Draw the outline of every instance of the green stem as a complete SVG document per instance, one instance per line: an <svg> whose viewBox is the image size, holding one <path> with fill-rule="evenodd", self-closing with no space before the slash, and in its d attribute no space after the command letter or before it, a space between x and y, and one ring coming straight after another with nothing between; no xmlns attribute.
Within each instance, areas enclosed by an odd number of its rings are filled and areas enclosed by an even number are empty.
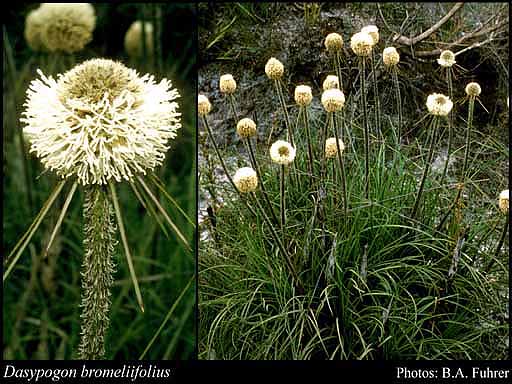
<svg viewBox="0 0 512 384"><path fill-rule="evenodd" d="M369 197L369 147L370 143L369 138L369 132L367 111L367 107L365 87L365 60L362 56L360 59L361 66L360 79L362 98L363 114L364 136L365 146L364 144L365 155L365 198L368 199Z"/></svg>
<svg viewBox="0 0 512 384"><path fill-rule="evenodd" d="M398 75L396 66L395 65L392 69L392 75L395 86L397 104L398 122L398 130L397 137L398 143L398 147L399 149L402 143L402 104L400 88L398 79Z"/></svg>
<svg viewBox="0 0 512 384"><path fill-rule="evenodd" d="M291 129L290 120L289 122L289 117L283 92L282 87L280 80L275 80L275 86L278 94L278 98L279 98L285 121L285 126L287 130L287 138L290 143L295 148L293 133Z"/></svg>
<svg viewBox="0 0 512 384"><path fill-rule="evenodd" d="M116 243L115 237L116 229L113 209L107 193L103 186L93 185L85 188L85 200L83 213L84 217L84 257L82 265L82 290L81 339L78 352L79 359L86 360L103 359L105 352L104 340L109 326L110 320L109 316L111 291L115 266L113 259L114 248Z"/></svg>
<svg viewBox="0 0 512 384"><path fill-rule="evenodd" d="M338 129L336 125L336 119L333 112L331 114L331 118L333 129L335 134L337 150L337 156L339 164L339 168L341 177L341 182L343 197L343 210L346 218L348 211L348 201L346 188L346 184L345 175L342 156L342 152L339 143L339 138Z"/></svg>
<svg viewBox="0 0 512 384"><path fill-rule="evenodd" d="M474 109L474 105L475 97L470 97L469 100L469 105L468 116L466 136L466 145L463 165L461 177L461 181L463 184L466 180L466 176L467 164L469 156L470 142L470 133L472 128L472 124Z"/></svg>
<svg viewBox="0 0 512 384"><path fill-rule="evenodd" d="M312 146L312 140L310 131L309 127L308 118L307 107L300 107L303 117L306 133L307 144L308 150L308 171L310 180L312 179L313 175L313 162L314 160Z"/></svg>
<svg viewBox="0 0 512 384"><path fill-rule="evenodd" d="M507 231L508 233L509 218L508 213L506 219L502 232L499 242L498 242L496 250L493 257L490 262L485 269L486 273L488 273L494 264L498 257L502 246L506 237Z"/></svg>
<svg viewBox="0 0 512 384"><path fill-rule="evenodd" d="M415 219L423 191L425 182L429 171L432 160L434 150L435 140L436 133L438 124L438 117L434 115L430 128L431 132L430 141L430 147L427 159L422 177L415 201L411 216L412 219Z"/></svg>
<svg viewBox="0 0 512 384"><path fill-rule="evenodd" d="M375 126L378 134L382 136L381 128L380 105L379 95L378 91L377 76L375 68L375 54L373 49L372 48L371 58L370 63L371 61L371 67L373 79L374 102L375 104Z"/></svg>
<svg viewBox="0 0 512 384"><path fill-rule="evenodd" d="M283 243L286 243L285 239L286 221L286 207L285 184L285 165L281 165L280 168L280 207L281 223L282 237Z"/></svg>
<svg viewBox="0 0 512 384"><path fill-rule="evenodd" d="M448 122L448 126L449 134L448 141L447 156L441 180L441 184L443 184L446 176L449 163L451 155L453 139L453 117L454 109L453 107L449 114ZM451 68L447 68L447 81L450 100L454 101L453 100L453 90L452 79Z"/></svg>
<svg viewBox="0 0 512 384"><path fill-rule="evenodd" d="M231 94L229 94L228 97L230 104L234 119L235 119L235 124L239 121L238 114L237 114L235 105L234 100L234 96Z"/></svg>

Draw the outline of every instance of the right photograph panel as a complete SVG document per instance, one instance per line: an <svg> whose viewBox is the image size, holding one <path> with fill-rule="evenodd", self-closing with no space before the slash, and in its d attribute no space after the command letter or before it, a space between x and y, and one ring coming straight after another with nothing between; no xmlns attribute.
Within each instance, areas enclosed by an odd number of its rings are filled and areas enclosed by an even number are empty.
<svg viewBox="0 0 512 384"><path fill-rule="evenodd" d="M198 128L199 216L198 287L199 293L198 358L211 360L392 359L459 359L490 360L507 359L509 347L509 188L509 79L509 4L497 3L252 3L198 3Z"/></svg>

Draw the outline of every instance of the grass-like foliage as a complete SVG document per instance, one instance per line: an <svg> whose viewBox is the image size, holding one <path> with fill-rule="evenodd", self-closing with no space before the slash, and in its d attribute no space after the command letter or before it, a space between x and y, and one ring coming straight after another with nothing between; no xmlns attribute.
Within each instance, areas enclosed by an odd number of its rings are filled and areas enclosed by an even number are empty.
<svg viewBox="0 0 512 384"><path fill-rule="evenodd" d="M355 108L354 117L338 111L330 125L327 113L314 101L309 108L309 132L295 107L289 111L297 153L293 163L286 168L284 191L286 220L283 228L279 214L283 195L281 188L281 166L271 161L266 141L256 149L256 160L263 184L252 194L237 195L213 185L206 168L201 180L201 187L225 196L222 203L213 202L207 223L209 233L200 244L199 263L200 323L199 358L205 359L506 359L508 334L506 289L508 277L506 245L497 249L504 224L507 231L508 219L498 208L497 195L506 185L502 172L496 170L496 164L508 157L505 144L477 137L478 132L471 131L471 168L463 186L458 170L448 179L442 177L442 166L427 172L417 209L414 209L424 169L433 166L428 154L433 140L434 154L447 142L448 118L427 115L427 110L416 116L403 116L410 125L420 121L421 134L408 144L400 144L396 100L387 98L394 90L381 94L381 133L370 123L368 194L366 199L365 139L359 83L345 84L349 96L344 109ZM342 156L343 176L337 157L326 159L324 155L324 137L335 137L334 125L345 145ZM465 133L468 100L459 103L454 122ZM240 166L248 166L249 160L235 150L223 154L238 157ZM308 152L308 135L313 155L313 175L309 175ZM465 148L462 144L452 155L461 158ZM373 97L367 97L369 110L373 105ZM269 209L274 210L278 219L273 219ZM476 113L485 113L476 103ZM285 246L282 251L275 233ZM272 206L265 203L264 190ZM371 73L366 72L367 82L372 80ZM407 103L407 95L402 95L403 103ZM290 270L287 256L293 265Z"/></svg>

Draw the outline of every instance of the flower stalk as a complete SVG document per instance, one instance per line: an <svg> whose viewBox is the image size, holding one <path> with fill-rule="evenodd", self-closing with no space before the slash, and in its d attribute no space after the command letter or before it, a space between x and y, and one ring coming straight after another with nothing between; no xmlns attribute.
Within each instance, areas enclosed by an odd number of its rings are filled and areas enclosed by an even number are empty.
<svg viewBox="0 0 512 384"><path fill-rule="evenodd" d="M80 359L87 360L103 359L105 352L104 342L110 320L109 314L111 301L111 290L115 268L113 254L116 243L115 237L116 229L114 222L114 212L105 187L96 185L85 186L85 200L83 212L84 220L84 245L85 251L82 266L82 290L81 339L78 353Z"/></svg>
<svg viewBox="0 0 512 384"><path fill-rule="evenodd" d="M369 135L368 119L367 108L366 94L365 87L365 57L360 57L361 70L360 73L360 83L362 96L363 116L363 122L364 138L365 146L364 144L365 160L365 198L368 199L369 197L369 148L370 144Z"/></svg>
<svg viewBox="0 0 512 384"><path fill-rule="evenodd" d="M463 166L461 176L461 182L465 182L466 178L467 166L469 156L470 142L470 134L472 127L472 122L473 118L474 110L475 97L470 95L469 100L468 117L466 135L466 142L464 158Z"/></svg>
<svg viewBox="0 0 512 384"><path fill-rule="evenodd" d="M346 218L348 211L348 199L346 185L346 181L343 163L342 153L343 149L340 146L340 140L337 126L336 125L336 117L332 111L330 120L331 118L332 127L334 131L336 140L337 156L339 164L339 168L341 177L341 183L343 198L343 211ZM343 128L341 126L341 131Z"/></svg>
<svg viewBox="0 0 512 384"><path fill-rule="evenodd" d="M448 123L448 141L447 156L443 171L441 181L441 185L444 181L446 176L451 154L453 142L453 113L454 113L453 109L449 112ZM452 75L451 68L447 68L447 80L449 95L450 100L453 100L453 92Z"/></svg>

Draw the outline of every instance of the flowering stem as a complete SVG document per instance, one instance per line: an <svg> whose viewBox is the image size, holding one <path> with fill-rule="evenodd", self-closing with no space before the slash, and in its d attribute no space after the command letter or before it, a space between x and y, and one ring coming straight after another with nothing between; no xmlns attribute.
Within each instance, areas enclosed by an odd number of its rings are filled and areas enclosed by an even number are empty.
<svg viewBox="0 0 512 384"><path fill-rule="evenodd" d="M228 97L231 108L233 115L233 116L235 120L235 125L238 120L239 120L235 105L234 100L234 96L231 94L229 94Z"/></svg>
<svg viewBox="0 0 512 384"><path fill-rule="evenodd" d="M307 107L300 106L301 112L302 113L305 127L306 131L306 135L308 150L308 168L309 178L311 179L313 176L313 160L314 162L312 146L311 144L312 142L309 126L308 119Z"/></svg>
<svg viewBox="0 0 512 384"><path fill-rule="evenodd" d="M280 250L284 256L289 270L296 282L298 290L302 293L304 291L301 282L295 269L292 262L291 258L283 244L280 238L276 232L270 220L266 214L257 197L254 192L251 192L254 201L261 212L265 222L269 228L272 235Z"/></svg>
<svg viewBox="0 0 512 384"><path fill-rule="evenodd" d="M494 264L498 257L502 246L504 242L508 229L509 222L509 218L508 214L507 214L505 222L499 242L498 242L496 250L493 257L487 266L485 270L487 272L489 272L491 268Z"/></svg>
<svg viewBox="0 0 512 384"><path fill-rule="evenodd" d="M469 105L468 116L466 136L466 145L463 165L461 177L461 182L464 183L466 179L467 162L468 162L470 143L470 134L472 127L472 122L473 118L474 108L475 97L474 97L469 96Z"/></svg>
<svg viewBox="0 0 512 384"><path fill-rule="evenodd" d="M419 205L420 200L423 192L424 186L425 181L429 171L432 160L434 147L435 143L435 139L438 123L438 117L434 115L430 128L431 132L430 141L430 147L427 159L422 177L420 184L415 201L411 216L412 219L415 219Z"/></svg>
<svg viewBox="0 0 512 384"><path fill-rule="evenodd" d="M273 220L277 223L278 221L275 213L271 203L264 185L256 159L253 148L249 137L248 139L247 137L246 142L251 160L251 162L254 168L257 175L259 185L261 186L262 193L264 197L265 201L268 206L268 208L271 213Z"/></svg>
<svg viewBox="0 0 512 384"><path fill-rule="evenodd" d="M364 138L365 144L364 148L365 152L365 198L368 199L369 195L369 130L368 126L367 105L366 101L365 80L365 60L362 56L360 59L361 66L360 81L362 97L364 134Z"/></svg>
<svg viewBox="0 0 512 384"><path fill-rule="evenodd" d="M398 133L397 135L398 145L399 149L402 143L402 104L400 88L398 78L398 74L396 66L393 66L392 70L392 74L393 80L395 87L397 104L398 122Z"/></svg>
<svg viewBox="0 0 512 384"><path fill-rule="evenodd" d="M283 243L285 243L285 237L286 217L286 207L285 184L285 167L284 165L280 165L280 204L281 226Z"/></svg>
<svg viewBox="0 0 512 384"><path fill-rule="evenodd" d="M241 201L243 201L246 206L251 212L252 214L256 216L256 214L252 208L245 200L240 192L235 185L233 180L228 171L224 161L221 155L210 128L206 118L203 114L203 123L207 130L209 138L210 138L225 174L232 186L235 191L239 196Z"/></svg>
<svg viewBox="0 0 512 384"><path fill-rule="evenodd" d="M341 68L341 59L338 51L335 52L334 60L335 68L339 83L339 89L342 90L343 90L343 86Z"/></svg>
<svg viewBox="0 0 512 384"><path fill-rule="evenodd" d="M375 54L373 49L372 49L370 61L372 69L373 81L374 98L375 106L375 123L377 131L377 133L381 135L382 134L381 130L380 111L380 103L378 89L377 80L377 76L375 68Z"/></svg>
<svg viewBox="0 0 512 384"><path fill-rule="evenodd" d="M331 114L330 112L333 129L335 134L337 151L337 157L338 159L341 178L341 182L343 197L343 209L345 217L347 216L348 206L348 200L347 196L346 185L345 174L343 165L342 152L339 143L339 138L338 129L336 125L336 119L333 111Z"/></svg>
<svg viewBox="0 0 512 384"><path fill-rule="evenodd" d="M448 139L447 157L445 163L441 180L442 185L446 176L450 158L451 154L453 138L453 117L454 109L453 107L449 114L448 123L449 136ZM450 100L453 100L453 88L452 81L451 68L447 68L447 80Z"/></svg>
<svg viewBox="0 0 512 384"><path fill-rule="evenodd" d="M281 104L281 108L282 108L285 121L285 126L287 130L287 138L293 147L295 147L293 135L293 132L292 132L288 114L286 104L283 93L282 86L280 80L275 80L275 85L278 95L279 100Z"/></svg>
<svg viewBox="0 0 512 384"><path fill-rule="evenodd" d="M111 290L115 265L112 257L116 242L115 238L116 228L113 217L113 209L104 187L97 185L85 187L85 200L83 212L84 218L84 246L85 250L82 268L82 300L81 304L82 310L81 318L82 322L81 337L78 354L80 359L87 360L102 359L105 352L104 340L110 321L109 317Z"/></svg>

